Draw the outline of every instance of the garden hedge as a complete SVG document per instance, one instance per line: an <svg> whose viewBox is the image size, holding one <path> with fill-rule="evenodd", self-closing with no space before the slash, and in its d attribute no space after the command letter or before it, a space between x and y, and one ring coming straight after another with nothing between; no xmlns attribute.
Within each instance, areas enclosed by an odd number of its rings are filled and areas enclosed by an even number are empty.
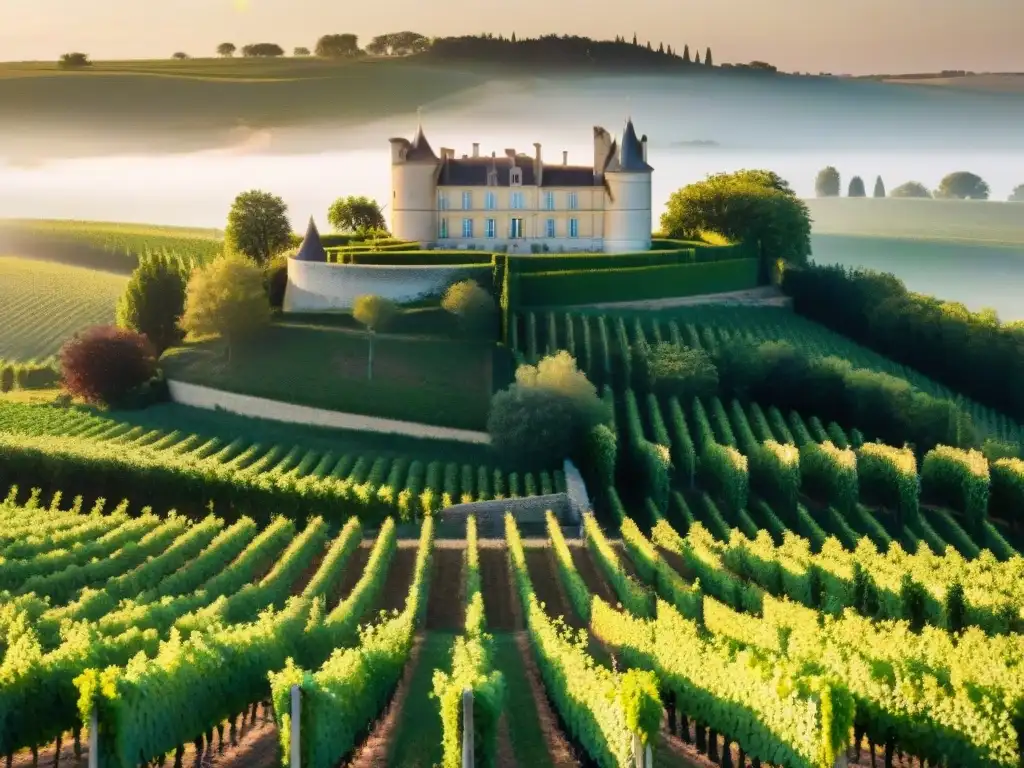
<svg viewBox="0 0 1024 768"><path fill-rule="evenodd" d="M677 297L751 289L758 285L759 263L755 258L700 264L677 264L632 268L619 268L517 274L519 301L522 306L552 306L644 300Z"/></svg>

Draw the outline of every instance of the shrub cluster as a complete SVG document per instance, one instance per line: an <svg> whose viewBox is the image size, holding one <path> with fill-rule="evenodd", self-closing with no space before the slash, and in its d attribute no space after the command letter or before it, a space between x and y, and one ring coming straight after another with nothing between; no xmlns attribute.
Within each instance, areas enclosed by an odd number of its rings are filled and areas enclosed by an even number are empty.
<svg viewBox="0 0 1024 768"><path fill-rule="evenodd" d="M60 382L60 373L54 363L49 361L27 361L19 362L0 358L0 393L16 390L45 389L58 386Z"/></svg>
<svg viewBox="0 0 1024 768"><path fill-rule="evenodd" d="M892 275L863 270L849 270L835 266L808 266L786 271L782 288L791 296L796 311L865 345L896 361L914 368L953 389L1020 420L1024 420L1024 388L1018 385L1024 378L1024 335L1010 326L993 323L990 315L968 312L964 306L909 292L903 282Z"/></svg>
<svg viewBox="0 0 1024 768"><path fill-rule="evenodd" d="M749 496L749 482L748 459L734 448L710 442L703 447L700 459L700 467L703 478L710 491L723 501L734 514L745 510Z"/></svg>
<svg viewBox="0 0 1024 768"><path fill-rule="evenodd" d="M773 440L768 440L756 446L748 457L751 487L772 504L773 509L779 511L791 521L795 519L801 483L800 453L795 445L781 444Z"/></svg>
<svg viewBox="0 0 1024 768"><path fill-rule="evenodd" d="M1024 460L1013 458L1001 458L990 464L991 493L990 498L990 510L1009 521L1016 529L1024 525Z"/></svg>
<svg viewBox="0 0 1024 768"><path fill-rule="evenodd" d="M157 371L157 358L155 349L146 336L136 332L111 326L97 326L77 334L64 345L60 352L61 373L65 388L71 394L92 403L115 406L121 404L136 390L154 378Z"/></svg>

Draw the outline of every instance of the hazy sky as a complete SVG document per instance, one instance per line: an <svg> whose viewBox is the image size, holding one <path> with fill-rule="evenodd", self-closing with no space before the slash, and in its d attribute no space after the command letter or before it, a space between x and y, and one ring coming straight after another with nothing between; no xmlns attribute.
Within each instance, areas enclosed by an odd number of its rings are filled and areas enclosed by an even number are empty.
<svg viewBox="0 0 1024 768"><path fill-rule="evenodd" d="M531 36L551 32L606 37L637 34L641 41L712 49L717 63L766 60L785 70L861 73L935 71L943 69L986 71L1024 71L1024 0L515 0L386 0L380 3L351 0L0 0L0 60L53 60L65 51L82 50L95 58L163 58L180 49L194 56L212 53L218 43L276 42L289 51L300 44L311 48L323 33L354 32L365 40L378 33L409 29L431 36L488 32Z"/></svg>

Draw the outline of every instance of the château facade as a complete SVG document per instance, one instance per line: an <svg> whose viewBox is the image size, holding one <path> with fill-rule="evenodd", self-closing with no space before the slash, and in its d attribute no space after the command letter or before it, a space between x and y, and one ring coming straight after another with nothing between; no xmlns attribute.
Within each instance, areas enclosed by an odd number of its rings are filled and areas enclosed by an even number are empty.
<svg viewBox="0 0 1024 768"><path fill-rule="evenodd" d="M422 247L504 249L511 253L587 251L617 253L649 250L651 243L652 223L651 186L652 168L647 161L647 137L638 138L631 119L627 121L621 136L617 141L602 127L593 128L593 165L568 165L568 152L562 152L562 164L544 163L541 145L535 142L533 156L505 148L503 155L481 156L478 143L473 144L472 154L456 158L454 150L442 147L436 155L420 126L411 142L404 138L391 138L392 198L390 203L391 231L395 237L419 243Z"/></svg>

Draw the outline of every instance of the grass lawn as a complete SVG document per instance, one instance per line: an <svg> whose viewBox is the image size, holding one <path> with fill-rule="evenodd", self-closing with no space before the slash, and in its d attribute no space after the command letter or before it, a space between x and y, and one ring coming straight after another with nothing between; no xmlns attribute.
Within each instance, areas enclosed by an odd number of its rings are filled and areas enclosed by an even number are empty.
<svg viewBox="0 0 1024 768"><path fill-rule="evenodd" d="M409 687L402 711L398 715L398 722L389 746L387 764L406 768L431 768L440 763L442 756L441 734L442 730L438 701L432 697L434 670L451 671L451 653L455 635L449 633L427 632L424 636L417 666L409 682Z"/></svg>
<svg viewBox="0 0 1024 768"><path fill-rule="evenodd" d="M235 346L229 362L221 341L193 343L167 352L161 360L169 378L244 394L351 413L464 429L484 430L490 395L494 352L491 345L443 339L380 335L376 338L373 380L367 380L368 343L365 333L337 327L276 322L260 334L258 338Z"/></svg>
<svg viewBox="0 0 1024 768"><path fill-rule="evenodd" d="M113 322L116 303L126 284L126 278L119 275L77 267L14 257L0 256L0 358L19 360L44 359L55 354L64 342L75 333L93 325Z"/></svg>
<svg viewBox="0 0 1024 768"><path fill-rule="evenodd" d="M541 725L523 661L516 645L516 635L508 633L495 633L495 667L503 673L506 685L506 714L513 751L518 765L534 768L549 768L552 764L544 732Z"/></svg>

